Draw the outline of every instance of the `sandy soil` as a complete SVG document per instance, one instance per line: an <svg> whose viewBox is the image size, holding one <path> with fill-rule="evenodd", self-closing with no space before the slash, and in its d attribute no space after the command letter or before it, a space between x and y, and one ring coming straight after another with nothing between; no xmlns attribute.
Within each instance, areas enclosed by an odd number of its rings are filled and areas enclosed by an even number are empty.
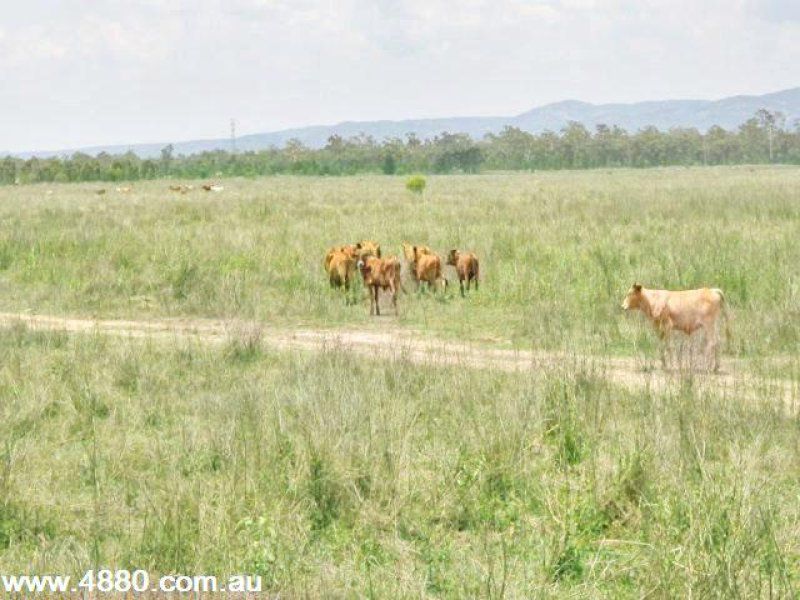
<svg viewBox="0 0 800 600"><path fill-rule="evenodd" d="M266 347L281 350L321 351L328 349L341 349L363 357L397 359L419 363L505 371L539 373L557 371L571 372L579 371L631 389L648 388L659 391L677 389L688 381L701 390L711 390L737 398L764 399L781 399L793 415L800 409L800 383L782 379L768 379L753 376L744 360L724 359L722 372L714 374L696 370L663 371L657 362L634 358L595 356L539 351L493 349L480 344L447 341L426 337L419 333L385 324L373 330L345 329L278 329L261 323L232 320L189 319L131 320L101 320L74 318L65 316L0 313L0 325L9 326L22 323L30 329L170 340L192 339L210 343L226 344L235 339L256 338Z"/></svg>

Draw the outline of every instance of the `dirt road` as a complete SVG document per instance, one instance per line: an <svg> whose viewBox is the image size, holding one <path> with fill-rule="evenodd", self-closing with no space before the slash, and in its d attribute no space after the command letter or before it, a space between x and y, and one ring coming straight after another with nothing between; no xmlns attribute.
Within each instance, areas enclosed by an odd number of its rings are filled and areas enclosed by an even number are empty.
<svg viewBox="0 0 800 600"><path fill-rule="evenodd" d="M683 385L691 377L692 384L703 390L711 390L737 398L747 397L753 399L774 398L781 399L794 415L800 407L800 385L795 381L754 377L745 361L728 359L723 362L723 372L716 374L697 372L666 372L642 359L584 355L528 350L502 350L471 343L463 343L427 338L419 333L394 327L371 330L345 329L279 329L255 322L203 319L117 320L99 320L43 315L0 313L0 326L22 324L31 329L169 340L193 339L208 343L225 344L237 339L249 338L259 340L265 347L280 350L318 351L339 348L356 355L375 358L402 359L417 363L498 370L512 372L580 371L632 389L643 387L661 391Z"/></svg>

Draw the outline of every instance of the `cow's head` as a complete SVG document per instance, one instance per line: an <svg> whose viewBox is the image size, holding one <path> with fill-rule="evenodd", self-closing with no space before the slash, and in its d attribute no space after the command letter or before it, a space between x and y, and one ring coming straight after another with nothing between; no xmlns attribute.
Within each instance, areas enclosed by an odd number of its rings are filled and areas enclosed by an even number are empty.
<svg viewBox="0 0 800 600"><path fill-rule="evenodd" d="M357 267L365 281L369 278L372 273L373 269L367 257L362 256L358 259L357 263Z"/></svg>
<svg viewBox="0 0 800 600"><path fill-rule="evenodd" d="M447 263L449 265L453 265L454 267L457 263L459 256L459 251L456 249L451 249L448 254Z"/></svg>
<svg viewBox="0 0 800 600"><path fill-rule="evenodd" d="M634 310L640 307L642 296L642 285L638 283L634 283L628 291L621 305L622 309L627 310Z"/></svg>

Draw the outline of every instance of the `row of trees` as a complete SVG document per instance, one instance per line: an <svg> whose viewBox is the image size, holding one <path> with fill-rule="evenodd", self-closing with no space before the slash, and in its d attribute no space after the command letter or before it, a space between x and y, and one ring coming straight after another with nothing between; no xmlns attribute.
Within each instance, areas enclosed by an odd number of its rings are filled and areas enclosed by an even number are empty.
<svg viewBox="0 0 800 600"><path fill-rule="evenodd" d="M175 157L172 146L164 147L159 159L143 159L131 152L121 155L100 154L94 157L79 152L68 157L23 160L9 157L0 160L0 184L81 181L132 181L165 177L198 179L221 176L252 176L278 174L340 175L362 173L425 173L474 172L483 169L529 170L536 169L581 169L605 167L643 167L681 165L716 165L774 163L800 164L800 122L789 130L781 114L761 110L735 132L714 126L704 134L693 128L676 128L664 132L650 126L632 134L617 126L598 125L592 132L580 123L571 123L559 132L530 133L511 127L477 141L464 134L444 133L430 140L422 140L410 133L405 139L393 138L380 142L363 135L347 139L332 135L324 148L312 149L293 139L283 147L254 152L230 153L222 150Z"/></svg>

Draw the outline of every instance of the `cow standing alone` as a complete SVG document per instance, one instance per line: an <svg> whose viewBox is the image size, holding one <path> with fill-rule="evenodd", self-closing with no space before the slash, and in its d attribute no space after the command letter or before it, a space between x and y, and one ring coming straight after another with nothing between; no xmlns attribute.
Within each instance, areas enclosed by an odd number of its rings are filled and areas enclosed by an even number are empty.
<svg viewBox="0 0 800 600"><path fill-rule="evenodd" d="M725 300L722 290L715 288L706 288L682 291L647 289L636 282L629 290L621 305L624 310L639 310L651 321L656 328L662 341L661 359L663 367L667 368L667 348L671 332L677 329L689 336L702 328L705 334L706 356L714 371L719 370L717 320L725 305Z"/></svg>

